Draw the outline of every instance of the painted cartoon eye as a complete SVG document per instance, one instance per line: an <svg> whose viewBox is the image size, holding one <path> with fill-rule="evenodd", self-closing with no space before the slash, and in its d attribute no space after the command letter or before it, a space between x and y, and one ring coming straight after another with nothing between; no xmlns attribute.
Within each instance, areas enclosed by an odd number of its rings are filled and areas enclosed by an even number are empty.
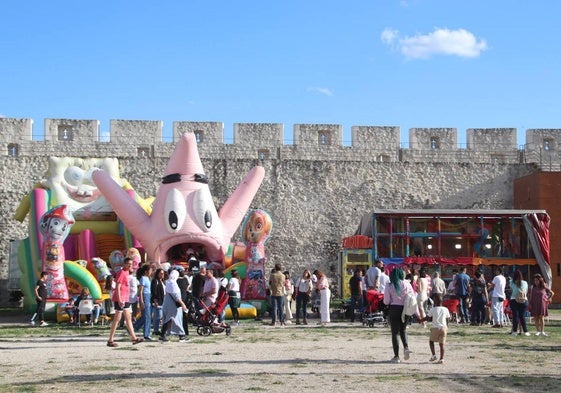
<svg viewBox="0 0 561 393"><path fill-rule="evenodd" d="M65 170L64 174L64 178L67 183L75 186L80 185L84 176L84 172L81 168L74 166L70 166Z"/></svg>
<svg viewBox="0 0 561 393"><path fill-rule="evenodd" d="M92 179L92 175L94 171L98 170L98 168L91 168L85 172L84 173L83 182L89 184L89 185L93 185L95 186Z"/></svg>
<svg viewBox="0 0 561 393"><path fill-rule="evenodd" d="M187 212L185 200L181 192L176 189L171 190L166 199L164 211L165 224L167 229L170 233L174 233L178 231L182 227L186 217Z"/></svg>
<svg viewBox="0 0 561 393"><path fill-rule="evenodd" d="M194 218L198 225L203 231L207 232L217 225L219 221L215 207L212 201L212 197L208 188L204 187L195 192L193 209L194 211Z"/></svg>

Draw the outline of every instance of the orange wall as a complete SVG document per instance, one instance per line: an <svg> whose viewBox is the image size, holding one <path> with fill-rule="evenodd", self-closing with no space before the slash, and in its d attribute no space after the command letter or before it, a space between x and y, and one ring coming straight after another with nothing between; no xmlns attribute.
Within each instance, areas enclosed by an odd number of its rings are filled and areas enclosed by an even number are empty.
<svg viewBox="0 0 561 393"><path fill-rule="evenodd" d="M551 266L553 278L552 289L556 293L553 302L556 303L561 303L561 198L561 172L539 172L514 180L514 209L525 209L546 210L551 219L550 228L550 236Z"/></svg>

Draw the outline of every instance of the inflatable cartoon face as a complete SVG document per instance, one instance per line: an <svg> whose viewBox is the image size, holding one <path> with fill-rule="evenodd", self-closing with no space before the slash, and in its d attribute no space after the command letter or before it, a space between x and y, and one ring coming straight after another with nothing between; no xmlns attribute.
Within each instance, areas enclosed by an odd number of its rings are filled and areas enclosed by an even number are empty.
<svg viewBox="0 0 561 393"><path fill-rule="evenodd" d="M64 205L58 206L52 209L43 215L40 221L40 231L43 235L46 241L58 243L62 243L68 234L70 230L71 225L74 224L74 219L67 206Z"/></svg>
<svg viewBox="0 0 561 393"><path fill-rule="evenodd" d="M103 171L94 171L93 176L94 182L109 201L117 214L130 231L142 244L150 259L156 262L163 262L170 259L169 251L173 248L188 246L204 254L209 261L218 261L222 262L230 240L243 218L264 177L264 170L261 166L253 168L218 212L215 207L211 195L207 177L204 173L199 156L195 137L193 133L186 133L180 139L171 157L155 199L152 212L150 216L137 204Z"/></svg>
<svg viewBox="0 0 561 393"><path fill-rule="evenodd" d="M128 258L132 259L133 265L133 269L135 272L139 268L141 260L141 256L139 250L133 247L127 249L125 255L126 258Z"/></svg>
<svg viewBox="0 0 561 393"><path fill-rule="evenodd" d="M49 167L46 178L41 181L42 186L50 189L54 204L67 204L75 213L81 209L98 212L108 212L112 211L111 207L103 197L94 183L91 176L93 171L97 169L102 169L105 171L120 184L122 183L119 177L118 163L117 159L106 158L100 159L60 158L53 157L49 157Z"/></svg>
<svg viewBox="0 0 561 393"><path fill-rule="evenodd" d="M106 262L102 259L98 257L95 257L91 259L93 266L96 273L97 279L98 281L102 281L106 279L106 277L110 275L111 273L108 267Z"/></svg>
<svg viewBox="0 0 561 393"><path fill-rule="evenodd" d="M243 238L246 242L251 243L260 243L265 242L271 231L272 227L272 221L268 213L262 210L258 209L250 212L247 218L244 222L242 226L243 234Z"/></svg>
<svg viewBox="0 0 561 393"><path fill-rule="evenodd" d="M115 273L122 269L122 268L124 261L124 255L122 251L119 250L115 250L110 253L109 260L112 268Z"/></svg>

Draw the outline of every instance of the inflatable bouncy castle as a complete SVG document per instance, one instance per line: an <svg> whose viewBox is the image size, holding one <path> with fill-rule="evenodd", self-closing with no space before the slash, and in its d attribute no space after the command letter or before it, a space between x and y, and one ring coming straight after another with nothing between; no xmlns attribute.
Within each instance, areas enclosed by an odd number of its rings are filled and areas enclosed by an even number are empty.
<svg viewBox="0 0 561 393"><path fill-rule="evenodd" d="M240 224L264 177L264 169L258 166L254 167L241 182L219 211L216 210L208 184L208 178L203 169L198 152L196 139L193 133L183 134L170 158L155 198L151 214L134 201L109 172L102 170L93 172L92 177L95 184L107 199L120 219L135 237L139 240L151 261L161 263L172 260L178 249L192 249L200 255L204 255L208 263L216 262L224 268L224 258L232 237Z"/></svg>
<svg viewBox="0 0 561 393"><path fill-rule="evenodd" d="M108 274L107 260L115 272L125 256L132 257L135 265L148 261L160 266L169 266L177 263L177 256L185 254L184 250L190 250L203 257L207 264L225 269L226 255L231 248L230 241L243 219L264 177L264 168L257 166L252 168L218 212L211 195L207 177L201 163L194 134L186 133L179 140L165 170L156 197L145 200L139 197L125 180L120 180L117 159L51 158L48 172L45 178L21 203L15 217L22 222L29 213L29 237L22 242L18 255L22 276L25 309L30 310L35 303L33 289L42 268L41 256L46 255L44 234L40 229L40 221L51 216L44 216L52 207L63 206L72 216L74 221L70 228L71 219L67 221L68 235L58 246L65 253L60 253L57 262L62 263L69 295L86 285L95 299L103 297L101 287ZM264 254L260 241L249 240L249 251ZM61 303L66 294L51 299L51 309ZM241 278L245 276L245 266L238 265ZM264 258L255 261L263 264L260 268L264 268ZM84 261L85 267L74 261Z"/></svg>
<svg viewBox="0 0 561 393"><path fill-rule="evenodd" d="M24 309L30 311L35 307L34 287L41 271L50 272L47 284L50 289L47 310L51 313L56 310L57 306L80 292L82 287L87 287L95 299L102 298L102 285L109 272L107 264L111 252L116 249L125 250L132 247L141 248L140 244L122 225L105 199L92 181L91 174L96 170L102 169L110 175L130 197L134 199L149 212L151 201L139 198L127 182L119 177L118 163L117 159L91 159L50 157L48 170L44 178L20 203L15 215L16 219L22 222L28 217L28 237L22 241L18 253L18 262L22 272L21 287L24 297Z"/></svg>

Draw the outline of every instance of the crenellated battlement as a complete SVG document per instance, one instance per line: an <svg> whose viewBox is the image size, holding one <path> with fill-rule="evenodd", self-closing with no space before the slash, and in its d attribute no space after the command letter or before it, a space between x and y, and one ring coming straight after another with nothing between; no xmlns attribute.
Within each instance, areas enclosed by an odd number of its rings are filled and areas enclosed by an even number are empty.
<svg viewBox="0 0 561 393"><path fill-rule="evenodd" d="M466 130L467 145L459 148L457 128L410 128L407 147L400 143L400 126L351 126L351 146L343 146L343 126L335 124L294 124L293 129L293 144L285 144L284 125L277 123L234 123L233 143L224 143L224 124L219 122L174 122L172 140L163 139L163 121L111 120L109 133L100 133L100 122L96 120L56 119L45 119L43 138L37 138L33 132L33 119L0 118L0 156L31 156L66 155L96 157L106 156L125 157L168 157L175 143L184 132L196 133L202 156L208 158L230 157L235 158L278 159L402 162L455 162L512 164L517 163L532 163L558 168L561 163L558 150L561 146L561 129L526 129L526 144L519 148L516 128L471 128Z"/></svg>

